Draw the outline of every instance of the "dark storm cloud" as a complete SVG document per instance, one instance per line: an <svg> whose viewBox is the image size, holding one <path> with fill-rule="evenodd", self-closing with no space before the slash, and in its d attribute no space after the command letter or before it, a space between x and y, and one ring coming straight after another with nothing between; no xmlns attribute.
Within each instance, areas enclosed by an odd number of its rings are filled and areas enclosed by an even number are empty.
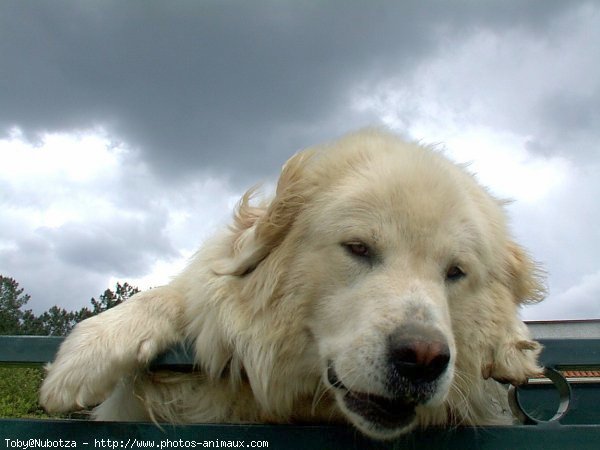
<svg viewBox="0 0 600 450"><path fill-rule="evenodd" d="M177 252L163 235L162 231L165 224L151 218L144 220L122 220L113 222L96 224L87 224L69 223L57 228L39 230L39 232L49 243L62 263L73 266L85 267L90 271L109 275L120 274L126 277L134 277L144 275L153 262L158 258L168 258L178 256Z"/></svg>
<svg viewBox="0 0 600 450"><path fill-rule="evenodd" d="M518 147L521 140L528 152L521 165L560 167L563 179L546 198L514 205L517 236L548 269L552 297L530 318L595 316L600 273L597 261L597 168L600 88L598 70L600 32L595 31L600 14L597 2L556 0L512 1L257 1L22 1L0 2L0 139L8 135L18 143L23 135L57 160L50 170L29 170L16 144L2 154L9 160L0 183L0 273L15 277L42 309L55 304L78 308L108 287L108 281L162 272L160 265L188 254L230 215L230 206L244 188L274 173L292 152L362 125L397 122L395 129L412 137L444 142L444 129L468 136L472 129ZM82 161L69 165L65 155L79 155L48 147L46 131L85 135L90 128L104 129L98 135L109 140L106 166L88 176L76 173ZM103 153L79 140L76 152ZM548 182L534 176L530 183ZM360 106L373 100L376 107Z"/></svg>
<svg viewBox="0 0 600 450"><path fill-rule="evenodd" d="M107 280L106 271L98 273L92 267L68 265L56 253L52 243L38 233L19 240L16 244L15 248L1 251L0 258L4 266L3 275L14 276L22 288L33 298L27 305L28 309L32 309L39 314L55 304L70 310L77 309L88 304L91 297L97 296L107 288Z"/></svg>
<svg viewBox="0 0 600 450"><path fill-rule="evenodd" d="M0 235L18 236L8 248L0 248L1 273L15 276L35 301L30 307L40 309L43 304L46 308L55 304L65 306L81 305L106 288L106 280L113 277L130 279L144 275L157 260L169 260L181 256L164 233L165 218L155 211L149 211L143 216L131 218L113 217L84 223L70 222L56 228L40 227L32 232L18 231L16 225L0 220Z"/></svg>
<svg viewBox="0 0 600 450"><path fill-rule="evenodd" d="M574 152L586 162L597 158L598 152L597 132L600 128L600 111L598 107L600 103L600 84L595 92L590 92L585 95L578 95L571 92L559 92L545 98L540 104L537 109L539 124L546 134L546 141L553 141L553 153L558 153L568 157ZM542 152L547 149L543 148Z"/></svg>
<svg viewBox="0 0 600 450"><path fill-rule="evenodd" d="M133 148L157 171L170 179L199 171L234 171L234 180L244 176L243 184L276 170L291 151L376 119L349 112L348 93L357 82L392 72L396 77L410 71L444 42L443 35L456 36L481 28L525 27L540 35L571 2L543 0L517 3L493 2L344 2L218 1L188 2L3 2L0 8L0 104L0 132L18 126L32 141L44 131L65 131L101 126Z"/></svg>
<svg viewBox="0 0 600 450"><path fill-rule="evenodd" d="M112 218L85 223L69 222L56 228L40 227L32 233L25 234L15 242L13 248L0 249L0 256L7 267L18 265L21 260L47 259L51 257L56 259L56 263L70 267L81 267L88 271L109 276L119 275L133 277L144 275L152 263L159 258L168 259L180 256L163 233L166 220L154 211L138 218ZM4 231L11 229L1 220L0 225ZM16 235L14 228L9 234Z"/></svg>

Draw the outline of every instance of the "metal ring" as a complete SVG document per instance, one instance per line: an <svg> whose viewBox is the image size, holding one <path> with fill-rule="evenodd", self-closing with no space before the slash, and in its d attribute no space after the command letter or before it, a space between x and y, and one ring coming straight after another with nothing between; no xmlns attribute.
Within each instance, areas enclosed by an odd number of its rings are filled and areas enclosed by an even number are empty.
<svg viewBox="0 0 600 450"><path fill-rule="evenodd" d="M544 368L544 376L551 380L559 394L559 406L554 416L548 420L540 420L529 415L522 407L519 397L519 386L510 386L508 393L508 400L512 412L519 420L522 424L533 424L537 425L557 422L565 416L569 409L572 396L571 388L565 377L557 370L550 368Z"/></svg>

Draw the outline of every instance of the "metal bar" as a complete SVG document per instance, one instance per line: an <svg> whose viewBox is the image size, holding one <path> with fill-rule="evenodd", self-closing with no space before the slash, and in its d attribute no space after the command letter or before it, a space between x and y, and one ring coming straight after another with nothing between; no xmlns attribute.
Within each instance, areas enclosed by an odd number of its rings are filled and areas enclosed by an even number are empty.
<svg viewBox="0 0 600 450"><path fill-rule="evenodd" d="M0 336L0 364L35 365L42 365L53 360L64 337L44 336Z"/></svg>
<svg viewBox="0 0 600 450"><path fill-rule="evenodd" d="M134 423L110 423L75 421L0 419L0 435L4 440L8 439L18 446L17 439L49 439L55 442L67 438L77 442L79 448L107 447L106 439L111 439L115 442L130 439L153 441L158 445L168 440L201 441L219 440L223 441L260 440L269 442L269 448L357 448L374 448L381 449L404 448L422 449L429 448L446 448L450 449L475 448L497 449L514 448L542 449L551 448L576 448L580 450L600 448L600 423L595 412L595 401L598 397L597 384L576 386L574 406L561 424L554 421L536 426L482 427L473 428L465 427L450 430L432 429L417 431L392 442L374 442L363 436L353 428L318 425L305 426L285 425L239 425L201 424L181 426ZM541 357L542 364L549 367L600 367L600 339L548 339L540 341L545 347ZM16 336L0 336L0 364L40 365L52 361L64 337ZM180 368L190 370L193 363L193 348L188 345L179 345L168 351L151 365L157 368ZM543 399L547 396L545 392L531 392Z"/></svg>
<svg viewBox="0 0 600 450"><path fill-rule="evenodd" d="M563 367L575 367L580 366L591 367L600 366L600 339L544 339L539 341L544 347L541 357L541 364L545 366L562 368Z"/></svg>
<svg viewBox="0 0 600 450"><path fill-rule="evenodd" d="M545 339L540 341L544 347L541 357L542 365L550 367L600 367L600 339ZM64 337L44 336L0 336L0 363L16 364L39 365L52 361ZM174 347L159 357L151 366L158 368L162 367L167 368L189 366L193 365L193 348L188 344L182 344Z"/></svg>
<svg viewBox="0 0 600 450"><path fill-rule="evenodd" d="M56 354L61 344L65 338L56 336L0 336L0 365L38 366L53 361ZM175 369L192 368L194 363L193 358L193 351L192 347L186 344L181 344L175 346L156 359L152 364L152 368L166 368Z"/></svg>

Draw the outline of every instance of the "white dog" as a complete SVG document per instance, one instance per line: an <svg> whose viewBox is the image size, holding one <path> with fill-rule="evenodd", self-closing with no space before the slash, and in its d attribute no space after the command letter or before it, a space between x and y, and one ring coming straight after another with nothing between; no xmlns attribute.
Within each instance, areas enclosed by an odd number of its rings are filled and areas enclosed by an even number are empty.
<svg viewBox="0 0 600 450"><path fill-rule="evenodd" d="M96 405L95 417L104 420L146 420L184 422L350 422L370 437L391 439L418 425L494 424L511 422L506 410L506 391L495 380L517 384L541 372L536 361L540 349L518 317L518 307L523 302L540 300L543 292L535 265L508 234L502 206L467 173L433 150L405 142L386 132L367 129L333 143L301 152L289 160L282 172L275 196L267 205L250 206L250 191L242 199L232 227L207 243L184 271L169 284L140 294L116 307L79 324L62 345L41 389L41 401L48 411L64 411ZM185 340L194 343L197 373L149 372L148 363L171 346Z"/></svg>

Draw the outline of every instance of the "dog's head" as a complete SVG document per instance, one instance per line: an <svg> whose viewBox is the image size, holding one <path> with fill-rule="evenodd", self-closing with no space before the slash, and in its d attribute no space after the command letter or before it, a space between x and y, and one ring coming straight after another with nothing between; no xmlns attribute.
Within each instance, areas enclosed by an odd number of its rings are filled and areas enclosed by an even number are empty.
<svg viewBox="0 0 600 450"><path fill-rule="evenodd" d="M261 297L277 298L264 308L284 308L302 324L318 356L313 364L347 419L369 436L389 439L413 428L421 416L461 414L454 409L453 395L469 401L468 387L459 383L474 383L490 377L518 384L539 371L535 360L540 347L530 339L516 312L520 303L538 299L541 291L534 264L508 236L502 207L470 175L434 151L377 131L365 131L345 138L325 148L309 150L292 158L284 168L274 200L263 210L238 218L239 231L235 250L215 270L245 278L268 293Z"/></svg>

